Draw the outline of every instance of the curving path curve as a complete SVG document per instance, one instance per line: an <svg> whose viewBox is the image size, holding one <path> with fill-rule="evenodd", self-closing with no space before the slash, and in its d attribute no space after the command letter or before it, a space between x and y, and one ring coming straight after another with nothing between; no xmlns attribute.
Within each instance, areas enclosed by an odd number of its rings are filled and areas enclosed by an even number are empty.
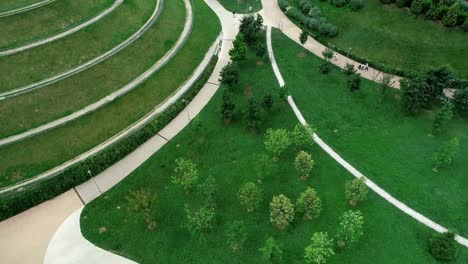
<svg viewBox="0 0 468 264"><path fill-rule="evenodd" d="M127 47L138 39L156 22L160 15L164 6L164 0L158 0L154 10L151 16L140 29L124 41L118 45L97 57L69 70L43 80L20 87L6 92L0 93L0 101L20 95L43 87L54 83L72 76L90 68L100 63L118 53Z"/></svg>
<svg viewBox="0 0 468 264"><path fill-rule="evenodd" d="M58 34L23 45L13 48L0 51L0 57L6 56L21 52L30 49L47 44L65 37L77 32L97 22L118 8L125 0L116 0L113 5L91 19L87 21L69 29Z"/></svg>
<svg viewBox="0 0 468 264"><path fill-rule="evenodd" d="M34 3L30 5L14 9L6 11L0 13L0 17L4 17L13 15L25 12L41 7L50 3L54 2L56 0L45 0L40 2Z"/></svg>
<svg viewBox="0 0 468 264"><path fill-rule="evenodd" d="M184 0L187 15L183 31L176 42L167 53L147 70L131 82L118 90L92 104L85 107L68 115L32 129L26 131L6 138L0 139L0 147L2 147L25 139L58 127L68 123L94 111L110 103L114 100L133 90L149 78L158 71L172 59L186 42L192 30L194 22L193 9L189 1L188 0Z"/></svg>

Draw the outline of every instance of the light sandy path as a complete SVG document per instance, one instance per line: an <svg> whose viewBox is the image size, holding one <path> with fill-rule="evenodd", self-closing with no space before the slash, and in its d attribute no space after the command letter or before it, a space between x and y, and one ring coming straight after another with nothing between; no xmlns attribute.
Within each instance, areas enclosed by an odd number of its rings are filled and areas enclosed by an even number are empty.
<svg viewBox="0 0 468 264"><path fill-rule="evenodd" d="M21 13L35 9L41 7L50 3L54 2L56 0L45 0L40 2L34 3L30 5L18 8L12 10L4 11L0 13L0 17L4 17L13 15Z"/></svg>
<svg viewBox="0 0 468 264"><path fill-rule="evenodd" d="M395 198L368 178L366 180L366 185L376 193L402 211L421 223L438 232L447 232L448 229L438 224L427 217L421 214ZM313 133L312 138L318 145L350 173L357 178L365 177L364 175L350 164L346 161L329 146L315 133ZM269 26L267 30L267 47L270 60L280 87L283 87L285 84L284 80L280 72L274 56L271 39L271 27ZM308 124L291 96L288 96L288 102L302 126ZM456 234L456 241L462 245L468 248L468 239Z"/></svg>
<svg viewBox="0 0 468 264"><path fill-rule="evenodd" d="M118 8L125 0L116 0L113 5L91 19L87 21L60 33L26 44L13 48L0 51L0 57L10 55L27 50L47 44L60 39L66 37L79 31L97 22Z"/></svg>

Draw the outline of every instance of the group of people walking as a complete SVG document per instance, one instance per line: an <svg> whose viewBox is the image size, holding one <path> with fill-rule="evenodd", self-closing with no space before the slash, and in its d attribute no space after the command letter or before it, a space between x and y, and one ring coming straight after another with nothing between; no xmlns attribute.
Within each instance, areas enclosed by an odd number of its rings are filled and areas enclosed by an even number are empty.
<svg viewBox="0 0 468 264"><path fill-rule="evenodd" d="M358 67L359 70L363 70L368 71L369 69L368 63L364 64L366 65L361 65L361 63Z"/></svg>

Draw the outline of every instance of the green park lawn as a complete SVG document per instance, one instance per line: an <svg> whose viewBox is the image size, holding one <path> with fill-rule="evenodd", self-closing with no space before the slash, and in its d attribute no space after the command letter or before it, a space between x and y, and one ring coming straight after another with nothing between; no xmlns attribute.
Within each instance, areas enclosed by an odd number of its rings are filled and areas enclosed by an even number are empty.
<svg viewBox="0 0 468 264"><path fill-rule="evenodd" d="M82 214L81 226L84 237L99 247L124 256L141 263L157 263L162 261L169 263L261 263L259 250L267 237L275 237L282 245L284 263L304 263L304 248L308 245L312 232L325 231L334 237L339 215L350 208L344 196L344 183L354 178L316 145L309 148L316 165L308 181L301 180L293 165L296 150L292 146L281 156L273 173L265 176L261 184L264 199L257 211L249 213L238 203L237 189L247 181L257 182L258 157L264 154L263 134L266 128L284 128L290 130L297 124L297 120L287 104L278 100L278 86L267 58L259 62L249 53L247 61L242 63L240 83L234 87L235 114L231 124L225 125L219 113L221 101L221 89L199 115L200 129L192 123L135 171L111 190L86 206ZM361 241L345 251L337 253L329 259L331 263L380 263L436 263L428 253L427 240L432 231L409 217L373 193L369 193L368 200L356 207L364 214L365 228ZM184 204L189 203L193 206L200 203L200 197L195 191L188 195L171 182L176 158L192 159L198 166L200 181L209 176L215 177L217 185L216 192L216 215L214 228L210 233L201 236L204 240L191 236L185 227ZM306 221L297 216L291 226L285 231L276 230L269 221L269 203L273 195L283 194L294 200L308 186L315 188L323 202L322 215L317 219ZM156 231L147 231L145 222L139 215L129 210L126 198L131 192L143 189L157 195L158 199L152 216L158 221ZM274 94L274 107L270 113L263 113L264 119L260 129L254 134L243 126L243 113L248 98L253 96L258 102L265 93ZM226 242L226 226L232 221L241 219L246 223L247 240L244 246L234 254ZM456 263L465 263L468 259L468 250L461 248ZM295 50L295 45L290 42L284 48Z"/></svg>
<svg viewBox="0 0 468 264"><path fill-rule="evenodd" d="M163 101L185 82L200 63L208 50L220 33L220 28L219 20L208 6L201 0L195 0L195 24L189 40L173 59L164 67L136 89L106 106L71 123L45 133L5 147L0 149L0 187L4 187L29 178L63 163L92 148L121 131L142 117ZM184 10L183 0L167 1L165 10L157 24L161 24L165 14L174 5L178 6L180 13Z"/></svg>
<svg viewBox="0 0 468 264"><path fill-rule="evenodd" d="M0 57L0 72L4 73L0 86L0 92L3 92L36 82L69 70L102 54L118 45L132 35L143 26L151 16L156 6L157 0L126 0L120 7L100 20L96 23L82 30L57 41L38 47L8 56Z"/></svg>
<svg viewBox="0 0 468 264"><path fill-rule="evenodd" d="M46 35L55 34L68 28L84 22L97 15L112 5L115 0L82 0L78 1L72 0L58 0L41 8L29 11L21 14L10 16L0 18L0 48L3 49L14 46L40 38Z"/></svg>
<svg viewBox="0 0 468 264"><path fill-rule="evenodd" d="M262 7L261 0L219 0L220 3L229 11L235 12L238 13L249 13L249 7L253 7L252 8L251 12L256 12L262 9Z"/></svg>
<svg viewBox="0 0 468 264"><path fill-rule="evenodd" d="M450 122L447 132L437 136L431 135L432 121L438 107L415 116L402 115L400 108L400 94L398 90L391 90L380 104L380 88L378 84L362 79L360 91L351 93L347 87L347 76L336 68L328 75L319 74L319 66L323 61L310 53L279 32L275 32L273 42L277 62L294 99L308 122L318 129L318 134L346 160L368 177L397 198L416 210L448 228L452 228L467 236L468 228L466 224L468 220L468 193L466 189L468 182L466 166L468 162L468 120L456 117ZM433 155L449 138L457 136L460 141L460 148L452 166L433 171Z"/></svg>
<svg viewBox="0 0 468 264"><path fill-rule="evenodd" d="M41 2L44 0L2 0L0 3L0 12L7 11L23 7L31 5L35 3Z"/></svg>
<svg viewBox="0 0 468 264"><path fill-rule="evenodd" d="M353 12L347 7L336 8L327 1L312 0L312 4L320 7L323 15L327 20L338 27L339 33L337 37L327 39L328 42L344 50L351 48L350 52L360 57L406 70L422 70L443 65L448 65L456 71L461 78L468 78L468 33L464 32L459 28L447 28L440 24L414 15L405 10L392 5L384 5L378 0L372 0L364 1L364 7L361 11Z"/></svg>
<svg viewBox="0 0 468 264"><path fill-rule="evenodd" d="M97 101L131 82L149 68L166 54L176 42L184 28L186 16L184 2L179 0L165 3L163 12L158 20L144 35L120 52L99 64L85 71L43 88L4 101L1 105L2 109L0 116L2 123L0 130L0 136L3 137L25 131L69 114ZM154 1L147 1L150 6L154 7Z"/></svg>

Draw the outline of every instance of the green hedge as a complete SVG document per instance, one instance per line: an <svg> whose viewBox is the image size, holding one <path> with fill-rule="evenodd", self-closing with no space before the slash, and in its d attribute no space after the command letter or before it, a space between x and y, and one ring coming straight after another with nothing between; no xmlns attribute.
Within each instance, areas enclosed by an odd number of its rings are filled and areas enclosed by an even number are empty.
<svg viewBox="0 0 468 264"><path fill-rule="evenodd" d="M202 74L192 86L182 97L166 110L140 129L132 134L122 139L95 155L79 163L68 168L63 172L49 179L30 185L15 193L7 194L1 197L0 206L0 221L4 220L41 203L45 201L53 198L90 179L88 170L92 172L92 175L97 175L129 154L157 133L179 114L186 106L186 102L190 102L198 93L207 81L213 71L217 61L217 56L213 56L210 62Z"/></svg>

